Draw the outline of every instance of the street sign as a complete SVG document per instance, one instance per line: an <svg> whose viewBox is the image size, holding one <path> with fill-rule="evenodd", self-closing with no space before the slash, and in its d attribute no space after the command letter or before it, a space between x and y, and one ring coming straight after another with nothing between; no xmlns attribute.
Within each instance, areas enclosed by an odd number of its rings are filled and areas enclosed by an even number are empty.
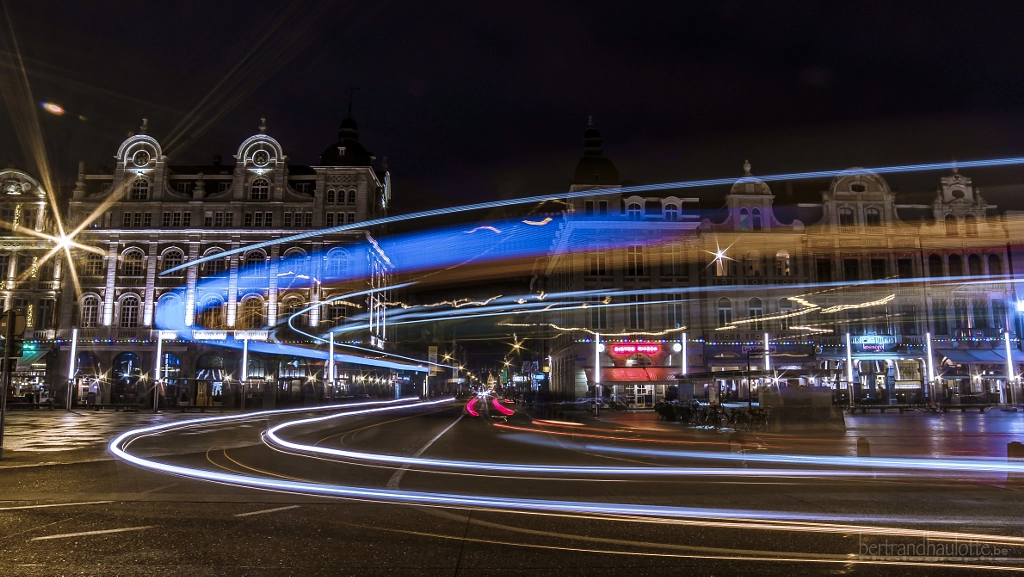
<svg viewBox="0 0 1024 577"><path fill-rule="evenodd" d="M0 338L7 333L8 323L13 315L13 337L21 337L26 329L26 318L23 312L17 308L3 312L0 316Z"/></svg>

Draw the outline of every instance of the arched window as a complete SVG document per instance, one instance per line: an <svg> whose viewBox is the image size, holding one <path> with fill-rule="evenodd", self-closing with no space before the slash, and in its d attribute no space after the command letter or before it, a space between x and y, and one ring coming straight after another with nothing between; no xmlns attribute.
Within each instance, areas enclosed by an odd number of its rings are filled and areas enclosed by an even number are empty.
<svg viewBox="0 0 1024 577"><path fill-rule="evenodd" d="M336 193L335 190L331 189L327 191L326 202L328 204L335 204Z"/></svg>
<svg viewBox="0 0 1024 577"><path fill-rule="evenodd" d="M306 305L303 301L297 298L292 298L285 301L283 307L283 316L280 321L287 323L289 319L301 311ZM292 321L292 325L297 326L308 326L308 312L304 312Z"/></svg>
<svg viewBox="0 0 1024 577"><path fill-rule="evenodd" d="M262 278L267 276L266 268L267 260L266 254L258 250L254 250L245 255L244 268L243 275L249 277L257 277Z"/></svg>
<svg viewBox="0 0 1024 577"><path fill-rule="evenodd" d="M628 219L636 221L641 220L642 214L642 207L637 203L630 203L627 207L627 215Z"/></svg>
<svg viewBox="0 0 1024 577"><path fill-rule="evenodd" d="M1002 275L1003 271L1002 262L999 256L992 254L988 256L988 262L989 274L995 276Z"/></svg>
<svg viewBox="0 0 1024 577"><path fill-rule="evenodd" d="M171 249L164 253L162 263L162 270L166 271L181 265L184 261L184 256L182 251L178 249ZM180 276L182 274L181 270L174 273Z"/></svg>
<svg viewBox="0 0 1024 577"><path fill-rule="evenodd" d="M983 298L977 298L972 300L971 306L972 310L973 322L972 328L977 328L984 329L991 328L991 320L989 310L988 301Z"/></svg>
<svg viewBox="0 0 1024 577"><path fill-rule="evenodd" d="M732 313L732 304L730 298L719 298L718 305L718 327L725 327L731 325L733 320Z"/></svg>
<svg viewBox="0 0 1024 577"><path fill-rule="evenodd" d="M129 294L120 300L119 325L122 328L136 328L139 324L139 317L140 301L139 297L133 294Z"/></svg>
<svg viewBox="0 0 1024 577"><path fill-rule="evenodd" d="M761 211L757 208L753 208L751 211L751 228L756 231L761 230L762 226L761 217Z"/></svg>
<svg viewBox="0 0 1024 577"><path fill-rule="evenodd" d="M671 222L675 222L679 220L680 211L678 206L674 204L666 204L664 211L665 220Z"/></svg>
<svg viewBox="0 0 1024 577"><path fill-rule="evenodd" d="M976 218L972 215L967 215L964 220L965 226L965 231L967 236L978 236L978 222Z"/></svg>
<svg viewBox="0 0 1024 577"><path fill-rule="evenodd" d="M334 249L329 251L327 256L325 273L327 278L332 279L342 279L348 277L348 266L349 260L347 251L340 249Z"/></svg>
<svg viewBox="0 0 1024 577"><path fill-rule="evenodd" d="M322 320L330 325L337 325L345 322L348 315L347 305L341 300L334 300L323 306Z"/></svg>
<svg viewBox="0 0 1024 577"><path fill-rule="evenodd" d="M196 324L204 328L213 329L224 328L225 310L225 303L220 299L216 297L208 297L202 303L198 312Z"/></svg>
<svg viewBox="0 0 1024 577"><path fill-rule="evenodd" d="M184 308L182 300L178 294L172 293L168 293L161 296L156 304L155 317L155 324L157 328L170 328L182 326L184 321Z"/></svg>
<svg viewBox="0 0 1024 577"><path fill-rule="evenodd" d="M227 257L216 258L203 262L201 266L201 272L203 276L214 275L222 273L227 269ZM208 252L206 256L220 253L224 251L217 250L213 252Z"/></svg>
<svg viewBox="0 0 1024 577"><path fill-rule="evenodd" d="M959 234L957 218L953 215L947 215L944 220L945 224L945 232L948 237L958 236Z"/></svg>
<svg viewBox="0 0 1024 577"><path fill-rule="evenodd" d="M1002 329L1006 330L1007 328L1006 306L1004 300L993 300L991 304L993 328Z"/></svg>
<svg viewBox="0 0 1024 577"><path fill-rule="evenodd" d="M751 298L748 302L748 318L752 320L751 327L754 330L763 330L763 323L764 309L762 300L758 298Z"/></svg>
<svg viewBox="0 0 1024 577"><path fill-rule="evenodd" d="M80 328L93 328L98 326L99 310L100 301L98 297L94 295L88 295L83 298L81 302L80 319Z"/></svg>
<svg viewBox="0 0 1024 577"><path fill-rule="evenodd" d="M259 298L248 298L242 302L240 317L237 324L240 329L259 329L265 326L264 304Z"/></svg>
<svg viewBox="0 0 1024 577"><path fill-rule="evenodd" d="M131 277L138 277L144 275L144 255L142 251L137 249L131 249L122 255L122 276Z"/></svg>
<svg viewBox="0 0 1024 577"><path fill-rule="evenodd" d="M164 352L162 356L158 378L165 381L180 378L181 374L181 359L176 354L168 352Z"/></svg>
<svg viewBox="0 0 1024 577"><path fill-rule="evenodd" d="M954 277L959 276L963 276L963 263L961 258L957 255L950 255L948 264L949 268L949 276Z"/></svg>
<svg viewBox="0 0 1024 577"><path fill-rule="evenodd" d="M854 213L852 209L848 207L844 207L839 209L838 213L840 226L854 226Z"/></svg>
<svg viewBox="0 0 1024 577"><path fill-rule="evenodd" d="M741 208L739 212L740 218L740 230L749 230L750 226L750 222L749 211L747 208Z"/></svg>
<svg viewBox="0 0 1024 577"><path fill-rule="evenodd" d="M356 190L349 190L348 193L348 204L356 204ZM339 196L341 194L340 190L339 192Z"/></svg>
<svg viewBox="0 0 1024 577"><path fill-rule="evenodd" d="M776 256L776 276L785 277L791 276L791 261L789 253L786 251L779 251Z"/></svg>
<svg viewBox="0 0 1024 577"><path fill-rule="evenodd" d="M745 260L745 271L747 276L761 276L761 262L759 253L756 251L750 251L746 253Z"/></svg>
<svg viewBox="0 0 1024 577"><path fill-rule="evenodd" d="M791 300L783 298L779 302L779 312L782 318L780 320L780 327L784 330L789 330L791 326L792 317L785 316L793 312L793 305Z"/></svg>
<svg viewBox="0 0 1024 577"><path fill-rule="evenodd" d="M267 200L269 197L269 190L270 186L268 180L264 178L256 178L250 185L250 200Z"/></svg>
<svg viewBox="0 0 1024 577"><path fill-rule="evenodd" d="M968 255L968 271L970 276L980 276L984 275L984 270L981 258L975 254Z"/></svg>
<svg viewBox="0 0 1024 577"><path fill-rule="evenodd" d="M129 200L146 200L148 199L150 184L145 178L139 177L132 182L130 189Z"/></svg>
<svg viewBox="0 0 1024 577"><path fill-rule="evenodd" d="M90 253L86 256L83 276L101 276L105 274L104 257L94 253ZM3 277L6 277L6 271L1 271Z"/></svg>
<svg viewBox="0 0 1024 577"><path fill-rule="evenodd" d="M870 207L865 210L865 222L867 226L880 226L882 222L881 217L881 212L878 208Z"/></svg>
<svg viewBox="0 0 1024 577"><path fill-rule="evenodd" d="M942 258L936 254L930 255L928 260L929 274L932 277L944 277L943 270Z"/></svg>

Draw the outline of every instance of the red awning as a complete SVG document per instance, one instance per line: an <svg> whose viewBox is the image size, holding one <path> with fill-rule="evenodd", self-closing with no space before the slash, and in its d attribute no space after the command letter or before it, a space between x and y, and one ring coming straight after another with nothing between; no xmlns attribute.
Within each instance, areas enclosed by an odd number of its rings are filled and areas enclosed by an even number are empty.
<svg viewBox="0 0 1024 577"><path fill-rule="evenodd" d="M674 382L679 369L671 367L601 367L601 383L622 382ZM588 381L592 382L594 375L593 368L585 369Z"/></svg>

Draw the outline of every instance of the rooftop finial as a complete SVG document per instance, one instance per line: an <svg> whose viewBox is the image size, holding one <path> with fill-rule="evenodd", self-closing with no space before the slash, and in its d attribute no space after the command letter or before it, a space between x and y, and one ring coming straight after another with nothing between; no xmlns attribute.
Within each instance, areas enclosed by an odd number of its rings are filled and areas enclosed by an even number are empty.
<svg viewBox="0 0 1024 577"><path fill-rule="evenodd" d="M745 160L743 166L745 176L750 176L751 174L751 165L749 162L749 160Z"/></svg>
<svg viewBox="0 0 1024 577"><path fill-rule="evenodd" d="M142 124L140 127L140 134L146 134L148 131L148 118L142 118Z"/></svg>
<svg viewBox="0 0 1024 577"><path fill-rule="evenodd" d="M957 160L954 157L951 162L951 165L953 174L958 174Z"/></svg>
<svg viewBox="0 0 1024 577"><path fill-rule="evenodd" d="M587 123L588 128L593 128L594 125L592 116L588 116L588 125Z"/></svg>
<svg viewBox="0 0 1024 577"><path fill-rule="evenodd" d="M348 108L348 117L351 118L352 116L352 108L353 96L355 92L359 90L359 87L351 86L345 90L345 94L349 97Z"/></svg>
<svg viewBox="0 0 1024 577"><path fill-rule="evenodd" d="M259 131L262 135L262 133L266 133L266 117L262 117L260 118L261 122L259 126Z"/></svg>

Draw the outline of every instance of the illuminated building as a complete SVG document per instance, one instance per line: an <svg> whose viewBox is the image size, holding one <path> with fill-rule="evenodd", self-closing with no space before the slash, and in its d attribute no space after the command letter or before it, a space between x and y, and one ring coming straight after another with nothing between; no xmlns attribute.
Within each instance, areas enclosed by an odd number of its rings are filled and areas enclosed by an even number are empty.
<svg viewBox="0 0 1024 577"><path fill-rule="evenodd" d="M705 381L735 401L749 396L744 372L766 369L786 383L834 387L839 403L849 400L847 376L852 374L855 404L898 404L942 400L971 404L1020 400L1020 328L1008 321L1014 297L1007 243L1017 235L1007 219L981 196L969 178L956 172L940 177L940 187L930 202L901 202L882 176L856 167L837 176L814 202L777 203L769 184L753 176L749 162L731 188L721 209L699 211L695 198L622 196L609 160L600 161L600 135L590 127L572 189L599 188L609 192L586 199L573 199L563 218L562 233L544 264L551 291L619 289L639 291L574 314L564 314L555 324L571 328L552 336L553 391L560 399L594 396L595 332L605 345L600 357L603 392L623 395L628 404L647 405L669 392L684 364L677 351L685 328L687 373L706 375ZM623 353L637 343L650 343L650 353ZM850 335L852 367L847 365L846 334ZM1013 344L1009 363L1006 357L1006 331Z"/></svg>
<svg viewBox="0 0 1024 577"><path fill-rule="evenodd" d="M56 361L56 355L50 354L56 329L56 305L61 295L61 278L65 264L60 256L49 256L54 246L55 225L51 206L48 200L48 193L36 178L20 170L9 168L0 170L0 244L0 293L4 302L4 309L19 308L26 314L27 328L23 336L26 342L24 356L18 359L18 367L12 379L13 393L18 396L31 392L38 401L45 388L45 376L49 364Z"/></svg>
<svg viewBox="0 0 1024 577"><path fill-rule="evenodd" d="M341 124L337 141L325 149L317 166L291 165L280 143L266 133L265 125L241 143L231 164L216 156L211 164L197 166L173 165L144 123L141 132L126 139L117 151L114 171L90 174L82 164L70 205L70 227L83 227L76 240L102 249L105 255L82 254L76 265L81 292L65 291L61 309L62 338L69 339L75 327L79 341L75 363L75 399L104 403L147 403L156 369L157 339L163 337L160 377L166 381L163 403L239 405L238 380L242 375L240 341L307 343L312 339L287 327L286 318L298 312L296 329L321 335L353 313L373 313L365 331L346 335L346 341L377 349L386 348L385 293L336 302L329 299L354 291L387 286L390 264L367 230L354 230L257 248L176 271L170 269L220 252L308 231L385 216L391 192L386 162L379 162L361 145L355 121L347 117ZM250 389L264 403L307 401L323 395L324 363L296 357L251 353L246 370ZM356 369L338 371L348 385L369 380ZM326 282L350 277L361 280L350 282Z"/></svg>

